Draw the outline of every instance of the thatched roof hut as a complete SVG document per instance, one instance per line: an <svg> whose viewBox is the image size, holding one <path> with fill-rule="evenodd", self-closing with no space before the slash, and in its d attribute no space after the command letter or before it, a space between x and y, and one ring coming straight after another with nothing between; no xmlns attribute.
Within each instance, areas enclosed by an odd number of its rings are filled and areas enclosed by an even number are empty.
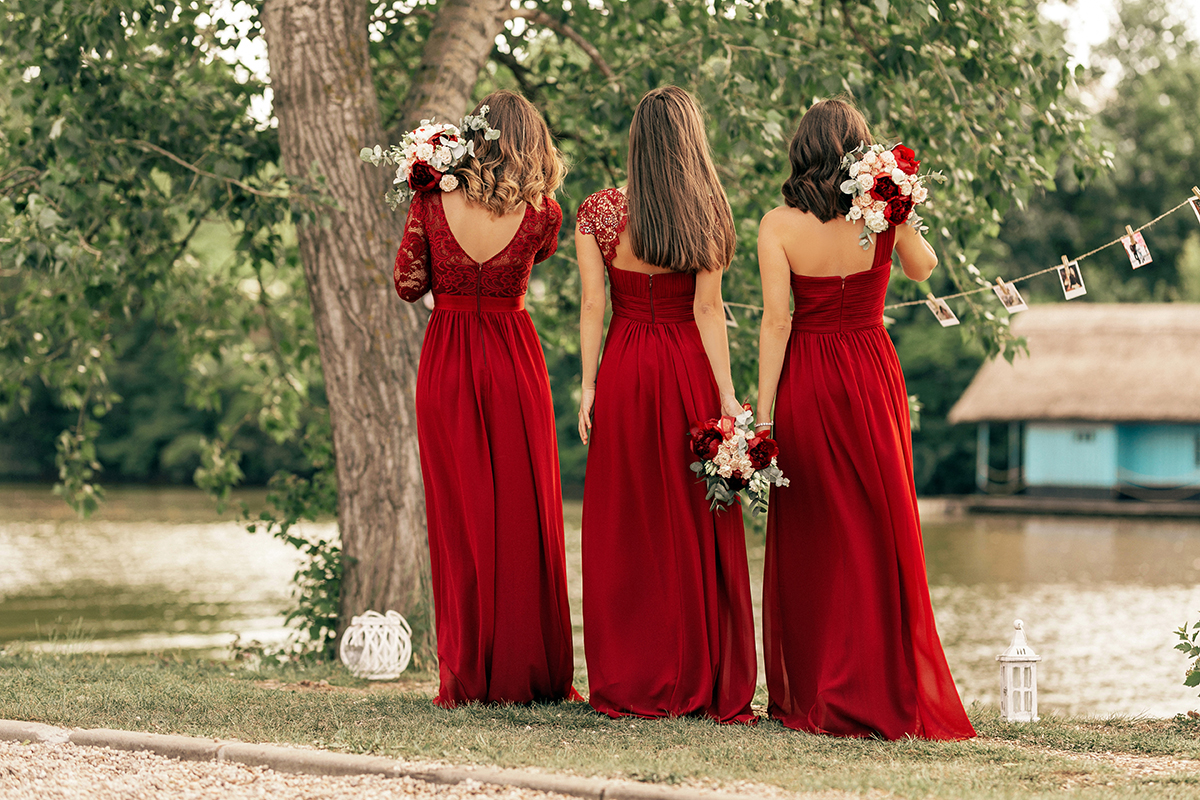
<svg viewBox="0 0 1200 800"><path fill-rule="evenodd" d="M1033 307L1012 317L1013 332L1027 338L1029 355L1017 357L1012 365L999 358L984 365L948 416L951 423L998 421L1065 421L1191 423L1200 422L1200 304L1118 304L1062 303Z"/></svg>

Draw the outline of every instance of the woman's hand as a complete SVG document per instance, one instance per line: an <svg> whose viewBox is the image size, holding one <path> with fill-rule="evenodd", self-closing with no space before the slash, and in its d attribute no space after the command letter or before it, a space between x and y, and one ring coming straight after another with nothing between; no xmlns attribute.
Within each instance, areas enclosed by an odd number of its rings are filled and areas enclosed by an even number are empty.
<svg viewBox="0 0 1200 800"><path fill-rule="evenodd" d="M721 398L721 407L723 415L732 416L736 417L744 412L744 408L737 398L736 394L732 393L722 393Z"/></svg>
<svg viewBox="0 0 1200 800"><path fill-rule="evenodd" d="M592 425L591 418L591 413L594 405L595 397L595 386L589 387L585 386L582 390L579 414L578 417L578 428L582 442L587 445L589 441L589 436Z"/></svg>

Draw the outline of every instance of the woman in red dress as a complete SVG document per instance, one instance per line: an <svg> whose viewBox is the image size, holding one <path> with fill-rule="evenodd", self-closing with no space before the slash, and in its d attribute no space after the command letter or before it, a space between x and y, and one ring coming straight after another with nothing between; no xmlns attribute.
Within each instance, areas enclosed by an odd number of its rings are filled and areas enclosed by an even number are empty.
<svg viewBox="0 0 1200 800"><path fill-rule="evenodd" d="M689 427L695 421L741 412L732 384L720 282L733 254L734 232L728 202L715 174L699 109L684 90L666 86L648 93L640 102L631 125L627 188L602 190L586 199L578 213L576 244L582 287L581 316L582 394L578 429L589 449L582 518L583 613L591 706L611 716L661 717L700 714L725 722L753 722L750 704L756 681L753 621L741 508L710 512L704 485L690 471ZM597 371L604 325L606 271L611 285L612 317Z"/></svg>
<svg viewBox="0 0 1200 800"><path fill-rule="evenodd" d="M457 173L463 185L457 191L418 193L412 199L394 270L395 289L410 303L432 289L435 305L422 345L416 392L417 422L430 544L440 681L435 704L449 708L468 702L522 702L561 699L572 693L573 655L566 585L561 495L554 418L546 366L538 337L523 303L531 266L555 253L563 215L552 195L562 181L564 167L544 121L528 100L503 90L485 97L489 125L500 132L499 140L487 141L482 130L474 132L474 154Z"/></svg>
<svg viewBox="0 0 1200 800"><path fill-rule="evenodd" d="M771 716L791 728L834 735L961 739L974 735L947 665L934 622L927 583L913 476L908 398L901 369L881 319L894 247L907 278L924 281L938 263L935 253L915 228L905 224L874 236L874 252L858 245L864 221L846 222L851 195L841 193L843 154L873 139L863 116L847 102L831 100L816 104L803 117L790 148L792 175L782 188L787 205L770 211L761 222L758 245L764 304L760 338L759 417L768 421L773 403L778 462L791 486L772 489L768 519L763 609L765 657Z"/></svg>

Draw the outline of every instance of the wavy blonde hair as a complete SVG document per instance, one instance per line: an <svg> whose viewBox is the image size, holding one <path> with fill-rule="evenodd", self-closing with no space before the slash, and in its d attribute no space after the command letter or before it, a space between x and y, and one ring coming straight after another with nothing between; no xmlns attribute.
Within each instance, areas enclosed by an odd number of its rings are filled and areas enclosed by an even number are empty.
<svg viewBox="0 0 1200 800"><path fill-rule="evenodd" d="M483 98L471 113L476 116L483 105L489 106L487 121L489 126L500 131L500 138L491 141L485 140L483 130L473 131L474 154L455 174L463 182L465 195L470 202L487 207L498 217L513 211L523 202L540 211L544 197L552 195L562 183L566 170L563 159L542 116L528 100L513 91L498 90Z"/></svg>
<svg viewBox="0 0 1200 800"><path fill-rule="evenodd" d="M630 241L633 254L646 263L680 272L723 270L730 265L734 248L735 233L730 206L713 164L701 110L689 93L677 86L664 86L647 93L638 104L630 127L627 189Z"/></svg>

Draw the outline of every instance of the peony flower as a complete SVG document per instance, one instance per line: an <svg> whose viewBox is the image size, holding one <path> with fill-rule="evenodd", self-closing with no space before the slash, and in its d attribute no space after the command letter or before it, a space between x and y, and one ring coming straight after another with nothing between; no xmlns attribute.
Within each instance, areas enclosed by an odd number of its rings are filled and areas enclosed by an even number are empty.
<svg viewBox="0 0 1200 800"><path fill-rule="evenodd" d="M878 201L888 201L899 194L899 189L895 182L890 177L885 175L875 180L874 186L870 192L871 196Z"/></svg>
<svg viewBox="0 0 1200 800"><path fill-rule="evenodd" d="M892 150L897 167L907 174L914 175L917 173L920 163L915 157L914 151L902 145L898 144Z"/></svg>
<svg viewBox="0 0 1200 800"><path fill-rule="evenodd" d="M770 465L773 459L777 457L779 450L777 443L772 439L764 436L748 440L747 458L754 470L762 469Z"/></svg>
<svg viewBox="0 0 1200 800"><path fill-rule="evenodd" d="M897 195L888 202L884 215L888 222L893 225L899 225L904 223L907 219L913 207L913 198Z"/></svg>
<svg viewBox="0 0 1200 800"><path fill-rule="evenodd" d="M456 190L460 184L458 180L453 174L444 174L439 183L439 188L444 192L450 192Z"/></svg>
<svg viewBox="0 0 1200 800"><path fill-rule="evenodd" d="M707 423L695 423L691 429L691 447L694 454L702 460L711 460L716 458L720 447L724 440L724 436L718 426L711 421Z"/></svg>
<svg viewBox="0 0 1200 800"><path fill-rule="evenodd" d="M442 178L442 173L423 162L419 162L412 166L409 177L409 187L415 191L428 191L439 185Z"/></svg>

